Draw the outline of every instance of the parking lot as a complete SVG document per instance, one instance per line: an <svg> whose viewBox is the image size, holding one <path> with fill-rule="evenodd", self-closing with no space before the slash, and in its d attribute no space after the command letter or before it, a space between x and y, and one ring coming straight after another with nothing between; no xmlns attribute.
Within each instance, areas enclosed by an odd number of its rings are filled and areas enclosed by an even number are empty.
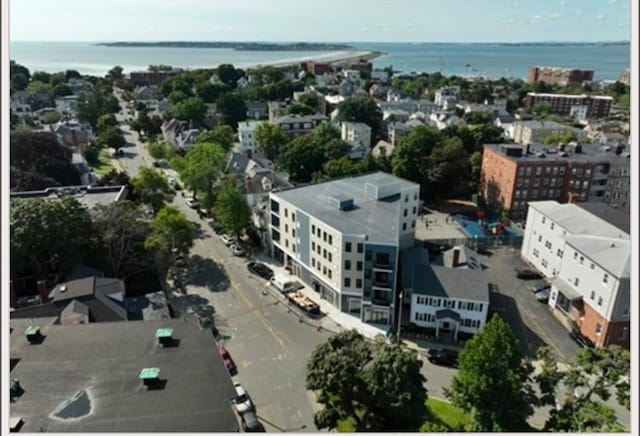
<svg viewBox="0 0 640 436"><path fill-rule="evenodd" d="M550 308L547 304L538 301L530 289L536 280L522 280L517 278L515 269L528 267L521 261L518 248L502 247L492 250L492 256L480 256L489 278L489 282L493 284L495 291L491 293L491 308L508 322L519 341L524 352L531 357L535 357L536 349L543 345L548 345L560 360L568 361L574 358L579 347L570 337L568 332L565 328L552 314Z"/></svg>

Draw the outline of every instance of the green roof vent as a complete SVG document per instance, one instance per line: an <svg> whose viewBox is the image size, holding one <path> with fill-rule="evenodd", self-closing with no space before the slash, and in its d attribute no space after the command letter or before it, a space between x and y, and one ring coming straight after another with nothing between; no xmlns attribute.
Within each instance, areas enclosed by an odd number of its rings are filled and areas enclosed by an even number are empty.
<svg viewBox="0 0 640 436"><path fill-rule="evenodd" d="M35 325L29 325L25 331L25 334L27 339L31 344L36 343L38 343L42 337L41 335L39 326Z"/></svg>
<svg viewBox="0 0 640 436"><path fill-rule="evenodd" d="M173 329L171 328L160 328L156 330L155 337L157 338L158 342L164 346L167 346L172 344L173 340Z"/></svg>
<svg viewBox="0 0 640 436"><path fill-rule="evenodd" d="M150 368L143 368L140 373L139 377L147 387L152 386L159 380L160 369L156 367L152 367Z"/></svg>

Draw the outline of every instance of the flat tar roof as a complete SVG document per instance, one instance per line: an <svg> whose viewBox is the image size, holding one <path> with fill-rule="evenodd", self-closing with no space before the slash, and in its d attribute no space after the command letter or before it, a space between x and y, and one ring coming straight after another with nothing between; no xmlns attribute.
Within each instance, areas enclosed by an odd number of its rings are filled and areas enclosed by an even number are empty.
<svg viewBox="0 0 640 436"><path fill-rule="evenodd" d="M50 319L12 319L10 336L11 378L18 379L24 392L10 407L10 416L23 418L24 424L21 431L30 432L205 432L237 432L238 423L228 400L236 394L231 379L217 350L211 330L201 330L194 319L171 319L173 320L112 322L68 326L52 324ZM53 418L73 397L90 400L90 413L83 417L71 419ZM149 390L138 377L142 368L159 368L161 388ZM158 345L155 333L158 328L172 328L178 343L166 348ZM30 324L38 324L45 339L39 344L29 345L23 332Z"/></svg>

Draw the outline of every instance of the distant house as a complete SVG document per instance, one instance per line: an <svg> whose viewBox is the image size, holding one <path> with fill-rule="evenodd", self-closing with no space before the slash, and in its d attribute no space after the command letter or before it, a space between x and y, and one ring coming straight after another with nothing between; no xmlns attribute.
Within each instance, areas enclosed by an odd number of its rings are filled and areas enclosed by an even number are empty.
<svg viewBox="0 0 640 436"><path fill-rule="evenodd" d="M455 104L459 100L460 87L456 86L452 86L450 87L445 87L440 89L436 91L434 99L435 104L439 106L444 106L446 102Z"/></svg>
<svg viewBox="0 0 640 436"><path fill-rule="evenodd" d="M364 123L356 122L341 122L341 139L347 142L360 143L368 149L371 145L371 127Z"/></svg>
<svg viewBox="0 0 640 436"><path fill-rule="evenodd" d="M246 78L248 77L243 76L236 81L237 88L240 89L246 89L249 85L249 80Z"/></svg>
<svg viewBox="0 0 640 436"><path fill-rule="evenodd" d="M90 185L96 182L98 178L92 171L82 153L78 152L74 152L72 155L72 164L80 176L81 183L84 185Z"/></svg>
<svg viewBox="0 0 640 436"><path fill-rule="evenodd" d="M72 116L75 112L75 107L77 99L77 95L70 95L66 96L62 96L55 99L55 106L57 111L63 114L68 116Z"/></svg>
<svg viewBox="0 0 640 436"><path fill-rule="evenodd" d="M513 138L516 143L521 144L527 144L540 143L548 136L554 134L560 134L574 132L579 139L586 137L586 133L579 129L552 121L518 121L513 123Z"/></svg>
<svg viewBox="0 0 640 436"><path fill-rule="evenodd" d="M319 114L315 114L313 115L289 115L273 119L272 122L282 128L289 137L293 137L308 133L314 128L323 122L327 121L327 117Z"/></svg>
<svg viewBox="0 0 640 436"><path fill-rule="evenodd" d="M269 101L268 104L268 118L270 122L277 118L284 116L286 109L289 105L285 102L279 101Z"/></svg>
<svg viewBox="0 0 640 436"><path fill-rule="evenodd" d="M247 102L246 107L247 105L247 118L252 119L263 119L268 117L268 111L266 102L255 101L253 102Z"/></svg>
<svg viewBox="0 0 640 436"><path fill-rule="evenodd" d="M446 112L435 112L431 114L430 119L436 126L440 130L453 125L462 127L466 126L466 122L461 118L454 114Z"/></svg>
<svg viewBox="0 0 640 436"><path fill-rule="evenodd" d="M198 135L200 131L191 127L191 123L175 119L171 119L163 123L161 127L162 133L165 140L169 141L181 149L188 149L194 146Z"/></svg>
<svg viewBox="0 0 640 436"><path fill-rule="evenodd" d="M413 128L413 127L403 122L395 121L397 122L392 122L388 124L387 131L387 137L389 141L394 147L398 145L399 139L409 133Z"/></svg>
<svg viewBox="0 0 640 436"><path fill-rule="evenodd" d="M76 150L84 151L91 142L95 141L95 137L91 128L88 124L83 124L74 119L65 119L60 121L53 127L53 131L56 135L61 144Z"/></svg>
<svg viewBox="0 0 640 436"><path fill-rule="evenodd" d="M395 146L391 143L387 142L383 140L381 140L376 143L371 152L371 155L374 157L386 156L390 157L393 153Z"/></svg>
<svg viewBox="0 0 640 436"><path fill-rule="evenodd" d="M240 148L240 151L244 153L249 152L255 152L258 148L260 144L255 137L255 132L258 127L264 122L261 121L243 121L238 123L238 136Z"/></svg>
<svg viewBox="0 0 640 436"><path fill-rule="evenodd" d="M101 204L106 205L126 199L128 193L126 186L106 186L102 187L81 185L81 186L52 187L37 191L30 191L10 192L10 201L22 198L43 198L49 200L59 199L67 197L72 197L76 199L89 210L97 204Z"/></svg>
<svg viewBox="0 0 640 436"><path fill-rule="evenodd" d="M37 93L27 90L23 90L14 92L11 96L11 101L14 102L30 105L33 111L43 108L47 107L51 107L54 105L54 101L51 95L47 93Z"/></svg>
<svg viewBox="0 0 640 436"><path fill-rule="evenodd" d="M408 121L410 116L410 112L400 109L383 109L383 120L387 121L398 122L404 122Z"/></svg>
<svg viewBox="0 0 640 436"><path fill-rule="evenodd" d="M72 91L74 95L84 97L90 95L93 91L93 85L89 82L85 80L76 78L72 78L66 83Z"/></svg>

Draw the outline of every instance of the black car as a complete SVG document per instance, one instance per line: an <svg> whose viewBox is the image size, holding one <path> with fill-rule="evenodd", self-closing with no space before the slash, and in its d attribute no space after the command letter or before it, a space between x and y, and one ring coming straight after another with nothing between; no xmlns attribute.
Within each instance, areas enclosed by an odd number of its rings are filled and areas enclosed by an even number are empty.
<svg viewBox="0 0 640 436"><path fill-rule="evenodd" d="M258 262L251 262L247 264L247 269L251 272L265 279L271 279L274 274L273 270L266 265Z"/></svg>
<svg viewBox="0 0 640 436"><path fill-rule="evenodd" d="M539 280L543 278L538 272L528 269L516 268L516 274L517 278L524 280Z"/></svg>
<svg viewBox="0 0 640 436"><path fill-rule="evenodd" d="M435 364L453 367L458 367L458 352L453 350L444 349L440 349L428 349L427 357L430 362Z"/></svg>

